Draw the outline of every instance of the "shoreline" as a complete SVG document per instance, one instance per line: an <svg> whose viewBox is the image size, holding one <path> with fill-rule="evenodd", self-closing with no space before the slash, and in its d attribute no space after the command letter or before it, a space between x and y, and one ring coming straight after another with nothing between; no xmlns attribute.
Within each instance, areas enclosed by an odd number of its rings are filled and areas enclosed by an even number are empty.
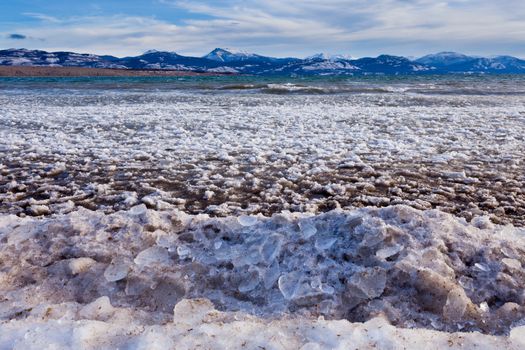
<svg viewBox="0 0 525 350"><path fill-rule="evenodd" d="M191 76L215 76L232 75L232 73L199 72L193 71L163 70L125 69L100 68L66 67L24 66L0 66L0 77L168 77Z"/></svg>

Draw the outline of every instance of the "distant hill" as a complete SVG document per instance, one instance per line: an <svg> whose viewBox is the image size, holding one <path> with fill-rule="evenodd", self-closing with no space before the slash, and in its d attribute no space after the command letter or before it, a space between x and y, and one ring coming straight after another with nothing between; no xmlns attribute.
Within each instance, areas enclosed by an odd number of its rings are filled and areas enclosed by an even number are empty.
<svg viewBox="0 0 525 350"><path fill-rule="evenodd" d="M499 56L491 58L478 57L474 56L468 56L463 54L452 52L442 52L440 53L428 55L415 60L417 62L428 66L432 66L441 71L453 73L525 73L525 61L511 56Z"/></svg>
<svg viewBox="0 0 525 350"><path fill-rule="evenodd" d="M511 56L483 57L472 56L451 52L443 52L413 59L398 56L384 55L355 59L349 56L340 55L318 54L303 59L295 58L275 58L237 50L217 48L202 57L183 56L173 52L150 50L139 56L118 58L113 56L103 56L70 52L49 52L38 50L16 49L0 50L0 66L25 66L136 69L149 69L220 73L235 73L259 75L362 75L375 74L398 75L439 74L453 73L458 74L525 74L525 61Z"/></svg>

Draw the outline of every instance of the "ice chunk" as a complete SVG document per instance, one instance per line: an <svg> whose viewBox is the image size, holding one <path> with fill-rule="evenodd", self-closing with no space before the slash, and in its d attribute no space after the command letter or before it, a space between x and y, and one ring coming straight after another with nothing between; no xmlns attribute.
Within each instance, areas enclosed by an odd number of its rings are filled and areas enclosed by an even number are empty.
<svg viewBox="0 0 525 350"><path fill-rule="evenodd" d="M146 205L142 204L141 204L130 208L131 209L127 212L132 215L137 215L137 216L146 214L147 213L147 209ZM134 197L135 199L137 198L135 197Z"/></svg>
<svg viewBox="0 0 525 350"><path fill-rule="evenodd" d="M45 205L31 205L28 210L28 211L31 215L38 216L47 215L51 213L49 206Z"/></svg>
<svg viewBox="0 0 525 350"><path fill-rule="evenodd" d="M261 249L261 253L262 257L266 263L271 263L278 256L280 252L283 238L280 234L274 234L269 237L264 244Z"/></svg>
<svg viewBox="0 0 525 350"><path fill-rule="evenodd" d="M215 192L208 190L206 191L205 192L203 198L205 200L210 200L215 194Z"/></svg>
<svg viewBox="0 0 525 350"><path fill-rule="evenodd" d="M325 238L319 237L315 242L315 247L319 250L325 250L329 249L337 242L337 238L329 237L330 238Z"/></svg>
<svg viewBox="0 0 525 350"><path fill-rule="evenodd" d="M184 299L178 302L175 306L173 311L174 317L174 323L177 324L183 323L189 326L195 326L203 322L206 318L208 316L214 312L216 312L212 303L207 299L200 298L196 299Z"/></svg>
<svg viewBox="0 0 525 350"><path fill-rule="evenodd" d="M480 310L485 313L489 312L490 310L490 309L487 302L482 302L479 306Z"/></svg>
<svg viewBox="0 0 525 350"><path fill-rule="evenodd" d="M304 239L308 239L317 233L317 229L316 227L311 221L307 220L302 220L298 224Z"/></svg>
<svg viewBox="0 0 525 350"><path fill-rule="evenodd" d="M515 259L504 258L503 260L502 258L502 263L507 267L511 269L520 270L522 269L522 266L519 260Z"/></svg>
<svg viewBox="0 0 525 350"><path fill-rule="evenodd" d="M316 291L325 294L330 295L334 294L335 290L332 286L328 285L329 284L322 283L320 276L316 276L311 279L310 283L310 287Z"/></svg>
<svg viewBox="0 0 525 350"><path fill-rule="evenodd" d="M79 311L79 316L84 319L104 321L108 320L115 312L115 308L111 305L110 300L107 296L103 296L88 304Z"/></svg>
<svg viewBox="0 0 525 350"><path fill-rule="evenodd" d="M451 321L457 322L461 320L467 309L470 299L466 295L463 289L459 287L456 287L448 293L447 299L445 304L443 308L443 317Z"/></svg>
<svg viewBox="0 0 525 350"><path fill-rule="evenodd" d="M109 282L113 282L121 280L127 277L130 269L128 262L122 259L116 258L112 260L112 261L104 271L104 275L105 279Z"/></svg>
<svg viewBox="0 0 525 350"><path fill-rule="evenodd" d="M384 269L377 267L366 269L360 272L355 273L349 280L349 285L352 289L357 290L363 293L365 297L370 299L378 297L382 294L385 288L386 284L386 272Z"/></svg>
<svg viewBox="0 0 525 350"><path fill-rule="evenodd" d="M257 264L261 261L262 257L260 252L260 248L256 246L253 246L249 248L240 247L236 247L236 257L232 261L233 264L238 267L246 265L253 265Z"/></svg>
<svg viewBox="0 0 525 350"><path fill-rule="evenodd" d="M177 254L178 254L180 259L185 259L191 257L191 253L192 253L190 248L184 245L179 245L177 248Z"/></svg>
<svg viewBox="0 0 525 350"><path fill-rule="evenodd" d="M81 258L71 259L69 263L69 267L73 275L79 274L85 272L91 268L96 262L96 261L88 257L83 257Z"/></svg>
<svg viewBox="0 0 525 350"><path fill-rule="evenodd" d="M264 272L263 275L263 283L265 288L268 289L272 288L279 278L280 273L280 269L278 261L275 260Z"/></svg>
<svg viewBox="0 0 525 350"><path fill-rule="evenodd" d="M255 225L258 221L257 217L254 216L242 215L237 218L237 219L239 223L243 226L247 227Z"/></svg>
<svg viewBox="0 0 525 350"><path fill-rule="evenodd" d="M242 280L238 287L239 292L244 293L251 291L256 288L260 281L260 278L258 269L254 267L250 267L242 276Z"/></svg>
<svg viewBox="0 0 525 350"><path fill-rule="evenodd" d="M153 246L144 250L138 254L134 260L134 263L140 267L145 267L157 264L169 263L169 256L168 252L165 248L157 246Z"/></svg>
<svg viewBox="0 0 525 350"><path fill-rule="evenodd" d="M294 298L302 281L302 273L298 271L287 273L280 276L278 280L278 287L285 299L290 300Z"/></svg>
<svg viewBox="0 0 525 350"><path fill-rule="evenodd" d="M400 252L403 248L403 246L398 244L395 244L395 245L383 248L377 251L375 255L380 259L384 259L383 260L395 255Z"/></svg>
<svg viewBox="0 0 525 350"><path fill-rule="evenodd" d="M487 272L491 270L486 266L486 265L478 263L475 263L474 266L477 270L484 272Z"/></svg>

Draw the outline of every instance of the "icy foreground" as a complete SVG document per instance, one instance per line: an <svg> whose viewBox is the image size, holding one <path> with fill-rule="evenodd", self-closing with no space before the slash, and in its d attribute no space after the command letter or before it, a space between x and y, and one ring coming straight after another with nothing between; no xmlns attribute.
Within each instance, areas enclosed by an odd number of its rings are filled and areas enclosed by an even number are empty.
<svg viewBox="0 0 525 350"><path fill-rule="evenodd" d="M298 84L262 84L258 81L241 82L228 80L203 90L169 90L170 84L133 85L121 90L118 81L113 85L94 82L76 86L57 83L15 88L0 94L0 213L37 216L69 212L78 206L110 213L144 203L150 208L161 209L167 202L190 214L207 213L214 216L225 216L261 213L268 216L285 210L318 213L340 207L344 209L367 206L408 205L418 209L438 209L470 220L475 216L490 216L495 223L525 226L525 100L518 90L524 83L503 81L466 82L428 83L327 86ZM476 90L480 86L488 86L485 91ZM339 89L347 93L328 93Z"/></svg>
<svg viewBox="0 0 525 350"><path fill-rule="evenodd" d="M111 214L84 209L50 218L22 218L12 215L0 216L0 296L0 348L39 348L43 342L60 347L111 348L194 348L198 345L216 348L248 347L303 349L365 347L421 348L425 344L437 347L520 348L525 347L524 295L525 231L514 226L495 226L485 217L477 217L470 223L437 210L420 211L406 206L333 211L317 215L284 212L271 216L233 216L213 219L207 215L189 215L174 209L159 211L140 206Z"/></svg>

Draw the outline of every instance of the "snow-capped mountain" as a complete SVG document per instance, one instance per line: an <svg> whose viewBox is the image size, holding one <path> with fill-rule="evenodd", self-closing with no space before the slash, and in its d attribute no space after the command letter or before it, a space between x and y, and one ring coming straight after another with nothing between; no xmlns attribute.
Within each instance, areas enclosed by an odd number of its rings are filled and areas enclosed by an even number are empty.
<svg viewBox="0 0 525 350"><path fill-rule="evenodd" d="M381 55L376 58L362 58L354 61L355 64L360 67L363 71L367 72L389 74L413 74L432 73L434 69L430 66L411 61L405 57L386 55Z"/></svg>
<svg viewBox="0 0 525 350"><path fill-rule="evenodd" d="M112 56L103 56L70 52L49 52L38 50L16 49L0 50L0 65L9 66L65 66L98 68L187 70L191 71L264 75L355 75L378 74L402 75L415 74L437 74L458 73L462 74L487 73L525 74L525 61L511 56L479 57L450 52L445 52L429 55L416 59L410 59L398 56L384 55L354 59L349 56L324 54L317 54L304 59L292 58L274 58L236 50L218 48L203 57L192 57L180 55L174 52L150 50L139 56L119 58Z"/></svg>
<svg viewBox="0 0 525 350"><path fill-rule="evenodd" d="M240 50L228 49L217 48L212 51L203 57L207 59L219 62L234 62L263 59L266 59L266 57Z"/></svg>
<svg viewBox="0 0 525 350"><path fill-rule="evenodd" d="M444 67L468 62L475 58L470 56L454 52L439 52L441 53L432 54L424 56L415 60L415 61L423 64L430 65L436 67Z"/></svg>
<svg viewBox="0 0 525 350"><path fill-rule="evenodd" d="M442 52L440 53L428 55L415 60L415 62L434 67L438 70L454 73L521 73L525 72L525 61L511 56L498 56L489 58L474 56L468 56L463 54L451 52Z"/></svg>
<svg viewBox="0 0 525 350"><path fill-rule="evenodd" d="M319 60L334 61L347 60L351 60L354 58L350 55L342 54L319 53L318 53L313 55L312 55L305 58L305 60L312 60L310 61Z"/></svg>
<svg viewBox="0 0 525 350"><path fill-rule="evenodd" d="M175 52L149 50L142 55L134 57L126 57L119 60L119 62L127 68L132 69L165 69L180 70L201 71L205 71L212 68L216 68L219 66L216 62L194 57L188 57L180 55Z"/></svg>
<svg viewBox="0 0 525 350"><path fill-rule="evenodd" d="M0 65L17 66L64 66L102 68L127 68L117 62L120 60L116 57L110 56L101 56L89 54L81 54L70 52L49 52L38 50L16 49L10 49L8 50L0 50Z"/></svg>

